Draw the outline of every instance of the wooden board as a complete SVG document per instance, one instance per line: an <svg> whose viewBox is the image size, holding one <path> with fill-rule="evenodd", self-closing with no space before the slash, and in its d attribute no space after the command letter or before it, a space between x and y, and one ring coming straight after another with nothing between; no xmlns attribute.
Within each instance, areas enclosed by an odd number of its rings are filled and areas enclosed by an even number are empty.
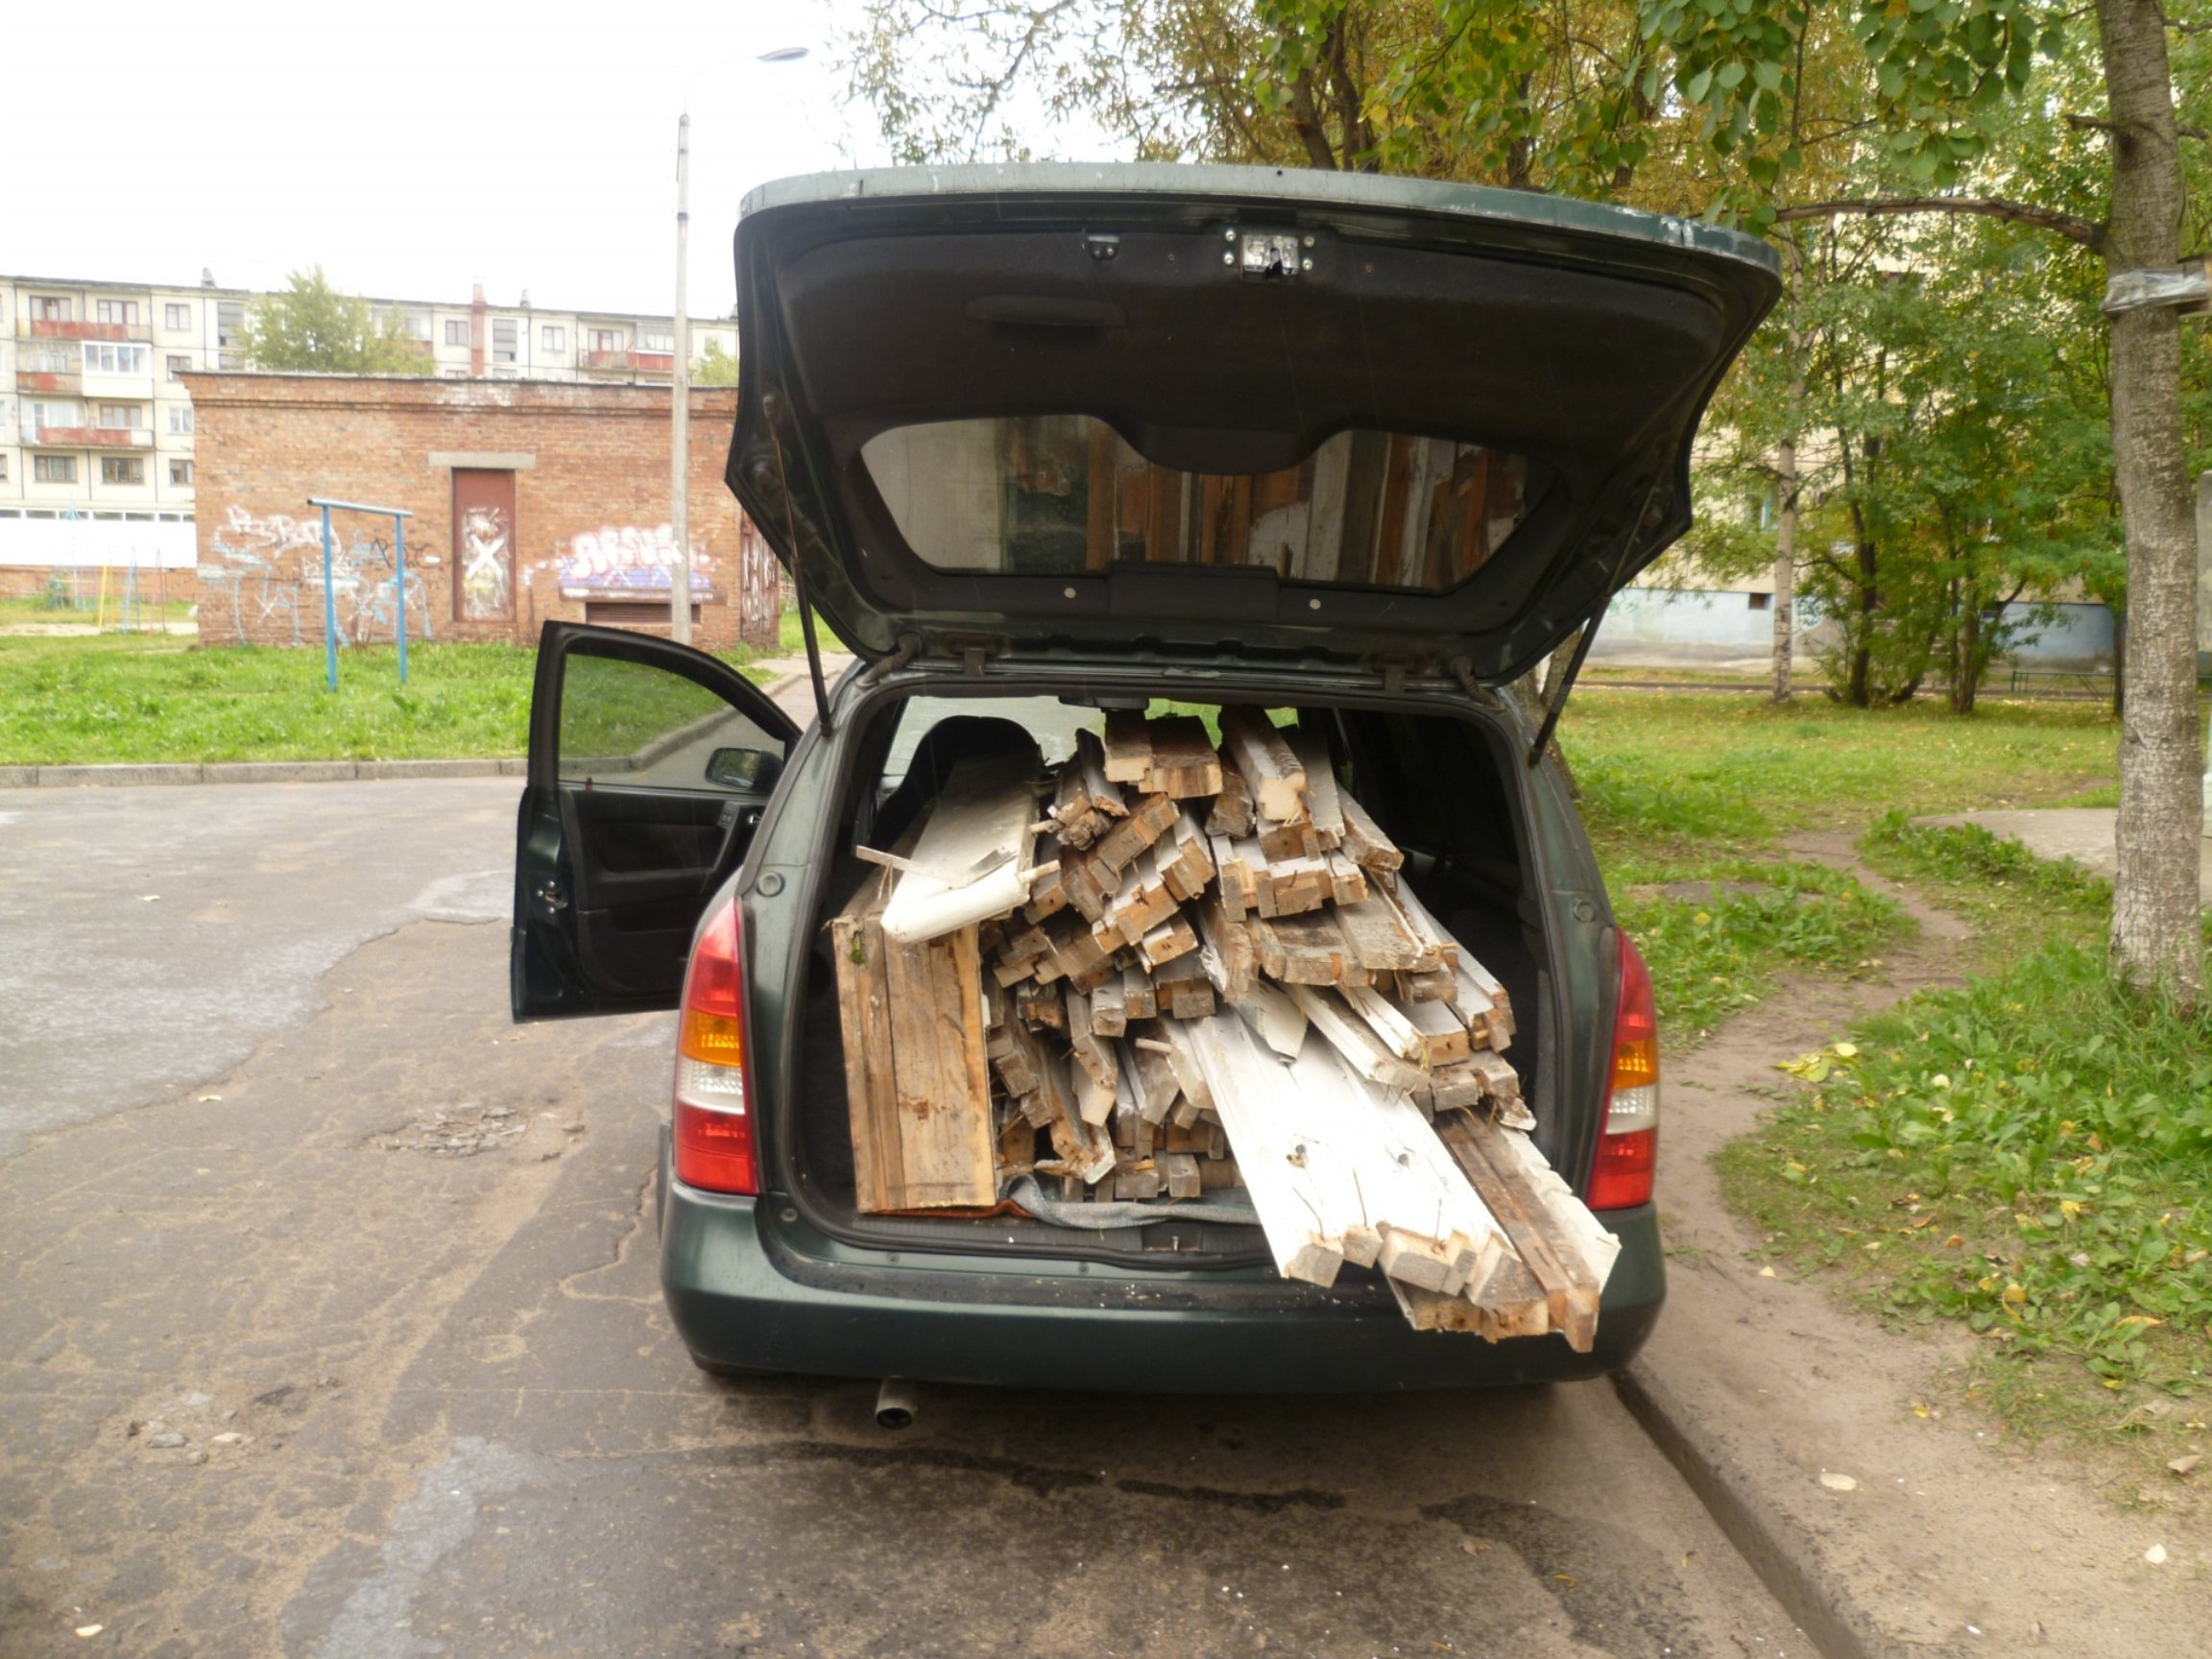
<svg viewBox="0 0 2212 1659"><path fill-rule="evenodd" d="M1403 867L1404 854L1383 832L1363 805L1347 793L1339 796L1339 807L1343 821L1342 850L1358 865L1371 871L1395 872Z"/></svg>
<svg viewBox="0 0 2212 1659"><path fill-rule="evenodd" d="M1575 1352L1589 1353L1594 1345L1601 1287L1577 1243L1569 1238L1565 1224L1551 1214L1546 1195L1534 1190L1515 1154L1500 1142L1506 1133L1469 1114L1453 1113L1438 1121L1437 1134L1503 1227L1510 1241L1546 1301L1549 1326L1561 1330Z"/></svg>
<svg viewBox="0 0 2212 1659"><path fill-rule="evenodd" d="M1026 757L973 755L957 762L927 817L881 922L887 939L918 944L1007 913L1027 902L1034 863L1035 783Z"/></svg>
<svg viewBox="0 0 2212 1659"><path fill-rule="evenodd" d="M1258 812L1263 817L1281 822L1304 817L1308 778L1293 752L1264 714L1249 708L1228 707L1219 711L1223 754L1243 776Z"/></svg>
<svg viewBox="0 0 2212 1659"><path fill-rule="evenodd" d="M1166 716L1149 722L1149 763L1142 779L1144 790L1162 792L1177 800L1217 796L1224 786L1224 773L1221 759L1208 736L1203 723L1194 716Z"/></svg>
<svg viewBox="0 0 2212 1659"><path fill-rule="evenodd" d="M1239 770L1232 765L1224 769L1221 788L1212 805L1204 828L1209 836L1240 838L1250 834L1254 829L1255 817L1250 788Z"/></svg>
<svg viewBox="0 0 2212 1659"><path fill-rule="evenodd" d="M870 886L831 926L838 972L859 1209L869 1213L991 1205L997 1197L997 1150L985 1047L987 1039L977 929L972 926L917 945L892 941L881 931L881 885Z"/></svg>
<svg viewBox="0 0 2212 1659"><path fill-rule="evenodd" d="M1310 728L1301 725L1286 734L1290 748L1306 774L1309 812L1323 851L1333 851L1342 844L1345 825L1328 735L1319 727Z"/></svg>
<svg viewBox="0 0 2212 1659"><path fill-rule="evenodd" d="M1151 728L1141 710L1113 709L1106 712L1103 739L1103 775L1111 782L1142 784L1152 761Z"/></svg>

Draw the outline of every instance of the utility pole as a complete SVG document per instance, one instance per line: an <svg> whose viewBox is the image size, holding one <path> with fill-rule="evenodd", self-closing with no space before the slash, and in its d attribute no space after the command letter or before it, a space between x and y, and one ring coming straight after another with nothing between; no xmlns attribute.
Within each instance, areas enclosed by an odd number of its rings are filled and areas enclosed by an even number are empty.
<svg viewBox="0 0 2212 1659"><path fill-rule="evenodd" d="M690 643L691 565L688 533L687 492L689 367L688 363L687 239L688 111L680 115L677 168L677 207L676 276L673 330L671 434L671 526L674 548L670 602L671 638L680 643Z"/></svg>

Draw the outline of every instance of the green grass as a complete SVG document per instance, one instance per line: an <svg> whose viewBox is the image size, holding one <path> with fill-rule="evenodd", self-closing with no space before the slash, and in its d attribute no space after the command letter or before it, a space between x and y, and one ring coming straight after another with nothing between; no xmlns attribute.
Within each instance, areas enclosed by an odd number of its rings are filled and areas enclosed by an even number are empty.
<svg viewBox="0 0 2212 1659"><path fill-rule="evenodd" d="M0 597L0 627L26 625L95 625L101 623L104 614L96 599L55 607L36 597ZM194 608L190 601L175 600L162 604L141 599L132 607L131 620L134 626L149 627L156 623L190 621ZM124 619L120 600L111 593L104 613L106 628L118 628Z"/></svg>
<svg viewBox="0 0 2212 1659"><path fill-rule="evenodd" d="M1976 829L1913 830L1899 813L1875 825L1866 854L1887 871L1914 880L1982 928L1989 971L1963 988L1921 995L1854 1027L1847 1041L1793 1066L1804 1084L1763 1131L1727 1148L1719 1163L1728 1199L1765 1229L1779 1257L1800 1267L1831 1269L1864 1303L1903 1325L1957 1322L1986 1345L1967 1387L2014 1431L2139 1434L2155 1450L2206 1415L2200 1407L2159 1408L2161 1398L2204 1399L2212 1304L2212 1012L2191 1015L2111 985L2103 948L2109 886L2070 867L2048 864Z"/></svg>
<svg viewBox="0 0 2212 1659"><path fill-rule="evenodd" d="M249 647L204 650L185 639L155 636L0 638L0 765L324 758L507 757L524 753L534 660L532 649L494 644L424 643L410 646L410 682L401 687L391 647L356 647L339 653L340 690L327 690L322 651Z"/></svg>

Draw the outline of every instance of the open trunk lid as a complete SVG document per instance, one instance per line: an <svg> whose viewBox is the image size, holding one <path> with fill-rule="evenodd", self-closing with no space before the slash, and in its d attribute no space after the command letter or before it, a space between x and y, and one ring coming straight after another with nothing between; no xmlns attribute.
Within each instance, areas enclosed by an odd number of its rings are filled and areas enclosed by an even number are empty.
<svg viewBox="0 0 2212 1659"><path fill-rule="evenodd" d="M1688 526L1690 445L1712 388L1780 290L1775 257L1755 239L1698 224L1577 202L1430 181L1306 171L1134 164L902 169L813 176L767 185L747 198L736 238L743 393L727 477L750 515L841 637L873 658L916 636L926 650L1455 662L1480 680L1510 679L1555 646Z"/></svg>

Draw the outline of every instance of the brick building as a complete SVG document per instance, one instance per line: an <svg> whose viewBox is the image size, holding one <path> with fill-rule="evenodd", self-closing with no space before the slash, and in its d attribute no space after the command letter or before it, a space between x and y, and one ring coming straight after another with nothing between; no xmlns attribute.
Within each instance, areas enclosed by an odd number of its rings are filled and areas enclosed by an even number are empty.
<svg viewBox="0 0 2212 1659"><path fill-rule="evenodd" d="M405 605L410 638L533 640L547 618L587 620L667 631L670 594L669 393L647 386L193 372L184 376L196 415L199 623L202 643L321 644L325 606L320 519L309 495L407 509ZM775 645L781 607L780 567L721 480L737 394L717 387L692 391L689 444L693 640L708 649ZM392 519L334 514L332 597L343 640L389 640L402 598L392 564Z"/></svg>

